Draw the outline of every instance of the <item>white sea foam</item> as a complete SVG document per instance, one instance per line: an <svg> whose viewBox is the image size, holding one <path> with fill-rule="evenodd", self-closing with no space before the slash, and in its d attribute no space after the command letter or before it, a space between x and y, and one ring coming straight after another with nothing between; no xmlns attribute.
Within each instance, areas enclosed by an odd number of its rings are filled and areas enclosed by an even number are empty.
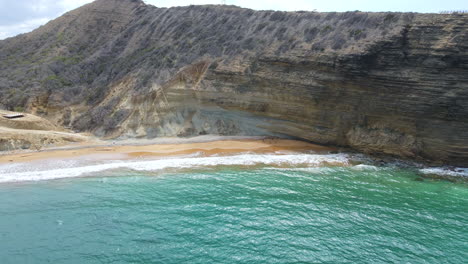
<svg viewBox="0 0 468 264"><path fill-rule="evenodd" d="M116 169L128 169L138 171L157 171L172 168L191 168L215 166L255 165L262 164L268 165L289 166L297 166L302 165L310 167L315 167L332 163L347 165L350 157L346 154L330 154L326 155L310 154L268 155L244 154L230 156L169 158L165 159L138 161L102 161L99 163L89 164L78 164L73 161L58 163L52 162L30 163L24 164L4 165L0 166L0 182L12 182L35 181L87 176L99 176L98 172Z"/></svg>
<svg viewBox="0 0 468 264"><path fill-rule="evenodd" d="M379 168L375 166L363 164L358 164L360 165L356 165L352 167L354 170L365 171L375 171L379 170Z"/></svg>
<svg viewBox="0 0 468 264"><path fill-rule="evenodd" d="M421 172L425 174L430 174L443 175L457 177L468 177L468 168L451 168L438 167L434 168L430 168L420 169L420 173Z"/></svg>

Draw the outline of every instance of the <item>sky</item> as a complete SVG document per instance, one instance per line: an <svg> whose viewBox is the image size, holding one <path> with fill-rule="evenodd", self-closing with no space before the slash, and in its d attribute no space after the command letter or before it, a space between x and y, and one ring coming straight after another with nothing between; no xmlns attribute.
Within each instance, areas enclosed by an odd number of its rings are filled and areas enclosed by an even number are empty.
<svg viewBox="0 0 468 264"><path fill-rule="evenodd" d="M436 13L440 11L451 10L468 10L468 0L224 0L228 4L260 10L282 10L287 11L306 10L310 11L315 10L323 12L336 11L352 11L356 10L365 11L390 11L413 12L429 12ZM29 32L66 12L93 1L94 0L0 0L0 39L4 39L22 33ZM194 4L221 4L223 0L143 0L147 3L160 7L182 6Z"/></svg>

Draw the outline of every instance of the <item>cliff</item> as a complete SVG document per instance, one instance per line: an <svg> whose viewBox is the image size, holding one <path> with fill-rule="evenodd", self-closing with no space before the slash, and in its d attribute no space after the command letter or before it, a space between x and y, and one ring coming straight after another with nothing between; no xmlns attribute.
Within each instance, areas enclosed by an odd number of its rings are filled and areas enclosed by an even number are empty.
<svg viewBox="0 0 468 264"><path fill-rule="evenodd" d="M231 6L201 6L158 8L136 0L98 0L65 15L30 33L0 41L0 106L11 110L20 107L77 131L89 131L100 137L111 138L174 136L190 136L204 134L237 135L270 135L301 139L327 145L342 146L373 154L388 154L404 158L468 167L468 14L371 13L357 12L335 13L255 11Z"/></svg>

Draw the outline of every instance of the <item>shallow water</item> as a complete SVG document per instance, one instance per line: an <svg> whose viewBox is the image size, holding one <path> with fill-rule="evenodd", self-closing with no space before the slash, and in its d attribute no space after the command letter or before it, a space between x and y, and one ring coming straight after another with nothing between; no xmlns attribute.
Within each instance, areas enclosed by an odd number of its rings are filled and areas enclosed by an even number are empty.
<svg viewBox="0 0 468 264"><path fill-rule="evenodd" d="M187 166L183 170L164 167L163 170L139 166L113 167L103 171L87 171L86 177L43 181L0 184L0 263L255 263L464 263L468 258L468 189L466 184L428 180L420 181L417 170L389 167L357 166L323 167L302 161L275 169L270 163L247 167L233 164L194 168ZM49 169L47 173L58 173Z"/></svg>

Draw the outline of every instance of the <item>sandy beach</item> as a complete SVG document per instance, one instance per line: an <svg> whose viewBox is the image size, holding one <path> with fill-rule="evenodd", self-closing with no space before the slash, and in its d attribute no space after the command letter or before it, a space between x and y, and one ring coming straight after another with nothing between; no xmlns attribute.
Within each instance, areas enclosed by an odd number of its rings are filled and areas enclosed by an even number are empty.
<svg viewBox="0 0 468 264"><path fill-rule="evenodd" d="M204 156L221 155L226 155L245 152L257 153L294 152L304 152L327 153L336 149L300 141L284 139L259 138L249 139L223 139L217 136L216 140L210 141L206 138L187 140L171 140L157 141L157 143L133 141L128 143L122 142L115 143L107 142L104 144L95 145L96 143L89 145L84 144L72 145L59 148L45 150L33 152L28 152L6 153L0 156L0 163L25 162L46 159L80 158L84 156L95 155L100 159L113 159L117 158L122 159L147 158L162 156L186 155L196 153Z"/></svg>

